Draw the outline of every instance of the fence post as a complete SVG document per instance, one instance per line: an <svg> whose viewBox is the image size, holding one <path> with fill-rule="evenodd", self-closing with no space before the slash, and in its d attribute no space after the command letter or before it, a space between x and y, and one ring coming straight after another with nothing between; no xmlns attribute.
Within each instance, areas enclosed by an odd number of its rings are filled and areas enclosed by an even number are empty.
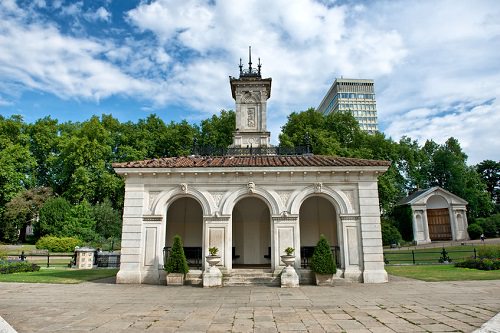
<svg viewBox="0 0 500 333"><path fill-rule="evenodd" d="M477 259L476 247L475 249L474 247L474 259Z"/></svg>
<svg viewBox="0 0 500 333"><path fill-rule="evenodd" d="M412 257L413 265L415 265L415 254L413 249L412 251Z"/></svg>
<svg viewBox="0 0 500 333"><path fill-rule="evenodd" d="M47 268L49 268L50 262L50 253L51 252L47 251Z"/></svg>

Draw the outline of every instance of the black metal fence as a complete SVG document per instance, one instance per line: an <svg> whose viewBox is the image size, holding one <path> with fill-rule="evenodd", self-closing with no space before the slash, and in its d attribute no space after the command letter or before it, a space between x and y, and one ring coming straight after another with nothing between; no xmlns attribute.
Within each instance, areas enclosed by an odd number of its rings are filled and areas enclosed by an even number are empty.
<svg viewBox="0 0 500 333"><path fill-rule="evenodd" d="M23 251L17 259L24 261L25 260L41 265L46 265L46 267L72 267L76 265L76 253L55 253L45 252L29 253L27 254ZM112 252L96 252L94 254L94 265L98 267L113 268L120 268L120 254Z"/></svg>
<svg viewBox="0 0 500 333"><path fill-rule="evenodd" d="M308 154L312 153L311 147L308 145L305 146L289 147L272 146L274 147L251 147L251 146L244 148L223 148L208 146L195 146L192 148L192 152L194 155L205 156L227 156L264 155L301 155Z"/></svg>
<svg viewBox="0 0 500 333"><path fill-rule="evenodd" d="M384 252L384 260L386 264L395 265L404 265L413 264L411 265L424 264L449 263L472 258L477 259L477 252L476 248L469 250L447 250L444 248L437 250L428 249L430 250L393 251Z"/></svg>

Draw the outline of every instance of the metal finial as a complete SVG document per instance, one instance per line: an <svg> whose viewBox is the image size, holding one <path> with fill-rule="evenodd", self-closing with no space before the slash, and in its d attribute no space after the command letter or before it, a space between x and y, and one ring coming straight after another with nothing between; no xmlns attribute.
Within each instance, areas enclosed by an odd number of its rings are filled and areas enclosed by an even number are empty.
<svg viewBox="0 0 500 333"><path fill-rule="evenodd" d="M242 58L240 58L239 67L240 71L240 75L241 75L243 71Z"/></svg>
<svg viewBox="0 0 500 333"><path fill-rule="evenodd" d="M258 59L258 74L261 75L261 67L260 56Z"/></svg>
<svg viewBox="0 0 500 333"><path fill-rule="evenodd" d="M249 66L249 73L252 73L252 68L251 53L251 46L249 46L249 64L248 62Z"/></svg>

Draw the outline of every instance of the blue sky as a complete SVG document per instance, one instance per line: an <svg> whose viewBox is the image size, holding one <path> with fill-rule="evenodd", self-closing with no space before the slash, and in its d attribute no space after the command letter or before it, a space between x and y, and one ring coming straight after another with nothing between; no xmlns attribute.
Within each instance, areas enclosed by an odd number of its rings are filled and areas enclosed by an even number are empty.
<svg viewBox="0 0 500 333"><path fill-rule="evenodd" d="M185 120L195 123L223 109L234 109L227 76L238 76L238 58L246 60L248 46L252 45L253 57L261 57L263 76L273 78L272 96L268 103L268 125L274 144L289 113L317 106L336 77L375 79L376 94L380 129L396 141L405 134L423 143L428 138L442 144L450 135L458 138L472 165L486 159L499 160L500 92L500 1L380 1L246 0L242 1L160 0L151 1L95 0L91 1L45 0L0 0L0 115L21 114L28 123L49 115L62 121L83 121L94 115L111 114L122 121L141 119L154 112L167 122Z"/></svg>

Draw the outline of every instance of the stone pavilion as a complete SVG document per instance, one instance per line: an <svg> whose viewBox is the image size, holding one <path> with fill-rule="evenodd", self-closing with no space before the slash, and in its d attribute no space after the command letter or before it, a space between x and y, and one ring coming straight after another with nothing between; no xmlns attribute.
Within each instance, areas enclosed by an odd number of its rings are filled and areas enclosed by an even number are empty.
<svg viewBox="0 0 500 333"><path fill-rule="evenodd" d="M204 259L210 247L217 247L221 256L220 269L228 276L241 268L261 267L277 276L285 266L279 259L287 247L295 248L296 261L295 266L300 275L307 270L312 250L321 234L325 235L334 251L338 267L338 277L350 281L373 283L387 282L387 274L384 268L377 179L389 168L390 162L308 154L281 155L279 148L270 146L270 135L266 126L267 102L271 94L271 78L262 78L260 60L257 68L253 68L250 55L248 70L240 64L239 78L230 77L231 92L236 104L236 125L232 144L222 156L181 156L113 164L115 171L126 179L122 235L121 264L116 283L163 284L165 280L164 257L172 243L173 236L177 234L182 237L187 256L200 266L191 268L201 273L208 265Z"/></svg>

